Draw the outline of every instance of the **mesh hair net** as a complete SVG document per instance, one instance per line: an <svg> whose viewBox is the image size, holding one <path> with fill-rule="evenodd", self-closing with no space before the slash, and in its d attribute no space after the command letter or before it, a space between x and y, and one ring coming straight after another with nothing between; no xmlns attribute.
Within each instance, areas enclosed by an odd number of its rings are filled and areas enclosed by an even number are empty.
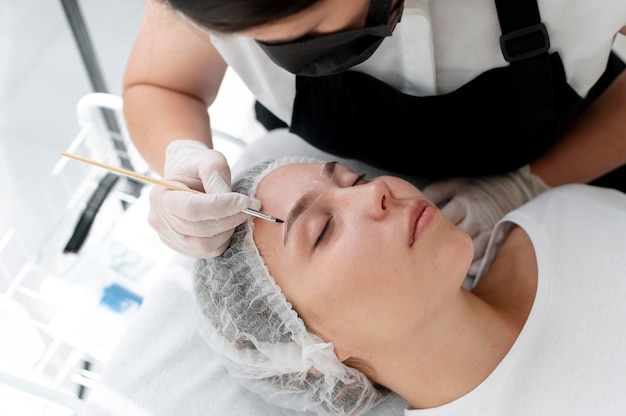
<svg viewBox="0 0 626 416"><path fill-rule="evenodd" d="M253 220L249 219L235 229L229 248L220 257L196 261L194 286L201 334L210 345L223 358L230 375L238 380L245 386L273 403L286 408L332 415L360 415L372 408L387 394L386 390L375 387L363 373L342 363L335 354L331 344L310 333L269 272L253 240ZM233 191L253 196L260 179L279 166L291 163L308 162L323 163L315 159L289 157L260 163L240 174L233 183Z"/></svg>

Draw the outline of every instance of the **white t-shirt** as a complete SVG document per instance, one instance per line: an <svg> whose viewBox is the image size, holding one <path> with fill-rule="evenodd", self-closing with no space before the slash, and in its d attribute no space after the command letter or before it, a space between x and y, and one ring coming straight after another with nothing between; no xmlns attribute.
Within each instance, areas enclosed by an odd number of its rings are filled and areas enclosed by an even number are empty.
<svg viewBox="0 0 626 416"><path fill-rule="evenodd" d="M520 208L510 213L497 225L496 232L501 231L511 222L521 226L530 237L536 253L538 268L538 286L535 300L526 324L509 352L493 372L477 387L457 400L436 408L405 411L405 416L446 416L585 415L626 415L626 193L584 185L567 185L546 192ZM486 269L497 250L491 243L478 275Z"/></svg>
<svg viewBox="0 0 626 416"><path fill-rule="evenodd" d="M353 68L371 75L407 94L418 96L440 95L453 91L487 70L508 65L502 55L499 43L501 33L494 0L405 0L403 15L392 36L387 38L370 58ZM565 68L568 82L580 96L584 97L603 72L616 34L626 23L626 0L585 1L575 0L537 0L542 21L547 27L551 43L550 52L559 52ZM282 120L290 123L295 93L295 76L274 64L252 39L240 36L211 33L212 41L227 62L241 78L258 100Z"/></svg>

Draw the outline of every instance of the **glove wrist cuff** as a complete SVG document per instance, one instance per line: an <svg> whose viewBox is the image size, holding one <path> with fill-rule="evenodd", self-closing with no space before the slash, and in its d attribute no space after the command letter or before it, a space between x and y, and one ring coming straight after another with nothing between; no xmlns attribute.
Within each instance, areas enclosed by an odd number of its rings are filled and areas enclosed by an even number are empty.
<svg viewBox="0 0 626 416"><path fill-rule="evenodd" d="M527 164L518 170L519 175L523 181L526 186L527 190L532 194L531 198L551 188L551 187L546 184L541 177L531 172L529 164Z"/></svg>
<svg viewBox="0 0 626 416"><path fill-rule="evenodd" d="M191 165L212 152L216 152L200 141L187 139L179 139L169 143L166 149L164 168L164 172L167 173L178 166Z"/></svg>

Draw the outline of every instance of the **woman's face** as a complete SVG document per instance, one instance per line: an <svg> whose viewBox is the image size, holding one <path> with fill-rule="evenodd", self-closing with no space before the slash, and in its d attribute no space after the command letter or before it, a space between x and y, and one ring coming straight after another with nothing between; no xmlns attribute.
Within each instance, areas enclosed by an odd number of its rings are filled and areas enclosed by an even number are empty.
<svg viewBox="0 0 626 416"><path fill-rule="evenodd" d="M382 176L372 180L364 179L346 167L335 163L319 164L296 163L279 167L264 177L259 184L255 196L262 201L262 210L286 221L282 224L255 219L254 239L272 275L311 331L327 341L332 341L340 360L354 355L363 358L364 351L373 351L391 342L402 342L408 331L418 330L446 307L460 290L473 256L473 245L470 237L448 221L434 205L412 184L398 177Z"/></svg>

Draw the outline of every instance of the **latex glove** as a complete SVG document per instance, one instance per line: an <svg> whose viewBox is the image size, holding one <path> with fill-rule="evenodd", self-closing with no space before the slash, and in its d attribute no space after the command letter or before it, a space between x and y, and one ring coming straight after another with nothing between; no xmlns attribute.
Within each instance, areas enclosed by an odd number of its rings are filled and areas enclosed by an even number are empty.
<svg viewBox="0 0 626 416"><path fill-rule="evenodd" d="M226 158L219 152L211 149L199 142L191 140L176 140L167 147L163 180L185 186L206 193L200 194L185 191L169 190L156 185L149 193L150 207L148 221L163 243L178 252L196 258L208 258L221 255L228 246L235 227L244 221L249 215L241 211L246 208L259 209L261 204L257 199L248 197L242 194L231 192L231 174Z"/></svg>
<svg viewBox="0 0 626 416"><path fill-rule="evenodd" d="M431 201L440 206L445 203L441 212L452 222L468 233L472 238L474 246L474 257L468 276L475 277L485 252L489 237L497 221L501 219L504 215L528 201L549 188L541 178L531 172L528 165L505 175L475 178L455 178L435 182L424 189L424 193Z"/></svg>

